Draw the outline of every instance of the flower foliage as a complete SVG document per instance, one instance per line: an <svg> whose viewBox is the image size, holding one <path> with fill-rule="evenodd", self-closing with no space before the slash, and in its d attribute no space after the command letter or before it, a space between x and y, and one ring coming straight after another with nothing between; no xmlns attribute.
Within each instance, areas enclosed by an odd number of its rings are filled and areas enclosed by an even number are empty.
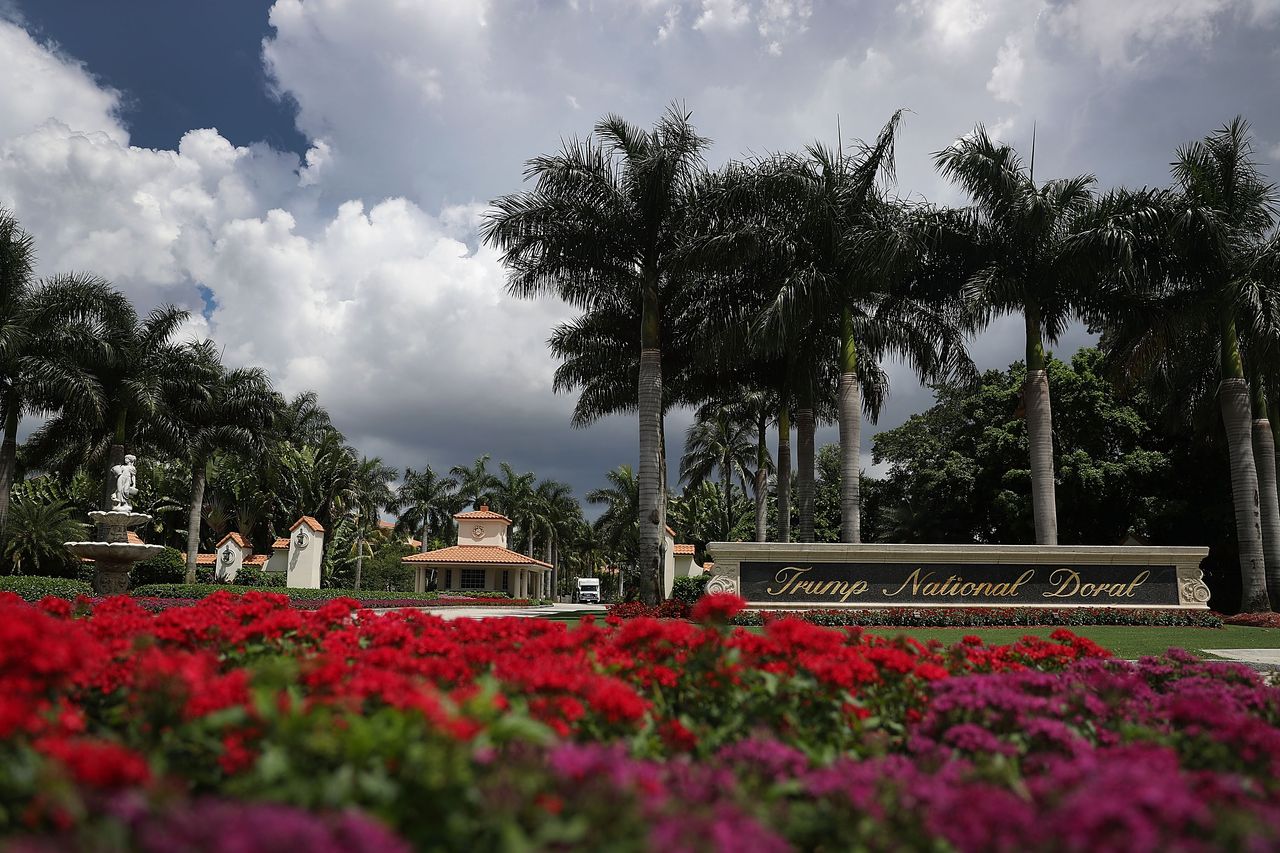
<svg viewBox="0 0 1280 853"><path fill-rule="evenodd" d="M1067 630L994 648L971 638L950 648L779 618L757 632L726 625L743 603L732 596L705 596L690 621L611 617L575 628L536 619L447 620L415 610L376 615L347 598L300 610L279 594L219 592L193 604L152 612L133 598L30 603L0 594L0 829L25 850L127 847L140 850L449 849L783 850L788 849L1143 849L1272 847L1279 840L1280 703L1250 670L1178 656L1127 664Z"/></svg>

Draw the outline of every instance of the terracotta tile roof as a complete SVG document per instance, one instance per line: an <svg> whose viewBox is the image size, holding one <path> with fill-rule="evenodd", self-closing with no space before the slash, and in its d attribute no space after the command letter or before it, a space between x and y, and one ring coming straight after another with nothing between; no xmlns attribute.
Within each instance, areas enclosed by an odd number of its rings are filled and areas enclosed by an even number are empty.
<svg viewBox="0 0 1280 853"><path fill-rule="evenodd" d="M666 525L665 530L666 534L670 536L674 539L676 535L674 530L668 525Z"/></svg>
<svg viewBox="0 0 1280 853"><path fill-rule="evenodd" d="M438 550L410 555L401 559L403 563L437 562L442 563L470 563L516 565L533 565L551 568L550 564L543 562L531 557L499 546L485 545L457 545Z"/></svg>
<svg viewBox="0 0 1280 853"><path fill-rule="evenodd" d="M255 566L259 567L264 566L268 559L269 559L267 555L253 555L243 559L242 566Z"/></svg>
<svg viewBox="0 0 1280 853"><path fill-rule="evenodd" d="M673 554L678 555L693 555L695 552L695 546L691 544L673 544Z"/></svg>
<svg viewBox="0 0 1280 853"><path fill-rule="evenodd" d="M488 505L481 505L481 507L477 510L455 514L453 518L463 520L501 520L511 523L511 519L502 514L490 511Z"/></svg>
<svg viewBox="0 0 1280 853"><path fill-rule="evenodd" d="M288 538L278 538L273 542L272 549L275 550L289 550L291 540Z"/></svg>
<svg viewBox="0 0 1280 853"><path fill-rule="evenodd" d="M705 562L702 567L705 572L709 572L713 570L715 566L714 562Z"/></svg>
<svg viewBox="0 0 1280 853"><path fill-rule="evenodd" d="M324 527L314 518L310 516L303 516L289 528L291 533L299 527L305 524L317 533L321 533L325 532Z"/></svg>
<svg viewBox="0 0 1280 853"><path fill-rule="evenodd" d="M231 532L216 543L215 548L219 548L229 540L234 542L243 550L251 550L250 546L238 532Z"/></svg>
<svg viewBox="0 0 1280 853"><path fill-rule="evenodd" d="M378 528L384 530L393 530L396 524L380 519L377 523Z"/></svg>
<svg viewBox="0 0 1280 853"><path fill-rule="evenodd" d="M132 531L127 531L127 542L130 544L145 544L144 540L136 533Z"/></svg>
<svg viewBox="0 0 1280 853"><path fill-rule="evenodd" d="M214 554L198 553L196 556L196 562L198 566L217 565L218 554ZM182 557L185 563L187 555L184 551Z"/></svg>

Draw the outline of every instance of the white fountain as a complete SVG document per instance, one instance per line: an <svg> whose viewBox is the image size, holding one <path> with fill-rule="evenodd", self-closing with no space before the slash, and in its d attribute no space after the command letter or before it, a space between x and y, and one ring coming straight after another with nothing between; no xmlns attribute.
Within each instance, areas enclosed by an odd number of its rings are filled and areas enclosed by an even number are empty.
<svg viewBox="0 0 1280 853"><path fill-rule="evenodd" d="M132 543L128 542L128 529L150 521L153 516L133 512L129 500L137 494L135 456L126 454L123 464L112 466L111 473L116 477L116 488L111 497L112 508L108 511L96 511L87 513L96 525L97 535L101 541L66 543L67 548L77 557L93 559L95 568L93 588L98 595L122 594L128 590L128 574L134 564L164 551L163 546Z"/></svg>

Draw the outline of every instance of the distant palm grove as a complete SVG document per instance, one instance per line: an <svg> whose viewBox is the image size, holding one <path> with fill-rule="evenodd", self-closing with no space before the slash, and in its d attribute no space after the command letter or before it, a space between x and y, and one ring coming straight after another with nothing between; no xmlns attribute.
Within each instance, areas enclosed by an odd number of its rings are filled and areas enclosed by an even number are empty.
<svg viewBox="0 0 1280 853"><path fill-rule="evenodd" d="M661 597L662 527L674 521L688 538L861 542L865 536L893 540L1118 544L1121 538L1209 543L1217 608L1265 611L1280 604L1280 520L1272 410L1280 399L1280 237L1276 236L1277 191L1255 162L1248 125L1242 118L1173 151L1170 187L1102 189L1091 174L1042 180L1029 161L979 127L934 154L936 170L969 198L957 209L894 196L895 148L903 113L894 114L869 142L812 145L710 169L689 113L674 105L649 130L607 115L589 136L527 161L528 189L495 199L480 228L485 242L501 251L513 296L559 296L580 314L552 331L550 347L561 362L555 388L579 393L574 423L585 425L614 412L638 414L639 465L614 473L615 487L634 486L634 564L639 596L650 603ZM864 482L859 448L862 417L876 420L888 392L884 362L900 358L939 393L937 407L875 440L875 456L891 463L888 480ZM1026 357L1009 370L1014 389L997 373L979 377L966 348L973 336L1005 314L1024 318ZM669 505L664 415L681 405L698 409L680 467L686 491ZM1074 321L1101 334L1097 354L1067 368L1047 351ZM1094 387L1092 396L1072 400L1071 423L1054 418L1053 382L1065 374ZM815 446L816 426L838 423L840 443L825 461ZM735 479L752 506L733 498ZM776 455L765 441L776 430Z"/></svg>
<svg viewBox="0 0 1280 853"><path fill-rule="evenodd" d="M711 168L688 113L673 107L648 131L609 115L586 137L528 162L529 189L496 199L481 223L481 238L501 251L514 297L558 296L580 313L551 332L556 391L577 393L576 427L619 412L639 416L639 465L622 464L584 497L599 513L591 523L568 486L481 456L470 464L397 470L350 447L313 393L285 398L260 368L228 368L214 342L179 340L186 313L169 305L141 315L109 282L85 273L34 277L36 247L13 214L0 209L0 528L4 573L67 576L82 571L61 544L86 534L85 513L108 500L104 471L127 450L141 457L138 506L156 518L143 537L173 547L171 580L201 581L195 555L236 531L262 553L303 514L326 527L325 586L411 589L401 556L454 543L453 513L486 504L514 520L512 546L556 565L557 592L566 594L577 576L603 574L606 593L659 600L664 525L704 557L711 541L896 541L1117 544L1121 539L1212 547L1206 571L1219 610L1265 611L1280 605L1280 523L1272 410L1280 401L1280 239L1277 235L1277 191L1254 160L1248 125L1242 118L1175 150L1169 188L1100 189L1091 175L1042 180L1019 154L978 128L934 155L937 171L968 197L955 209L894 196L895 146L903 114L894 114L870 141L811 146ZM876 421L889 391L884 363L898 358L935 390L935 406L873 439L873 457L889 471L882 480L865 477L859 448L862 418ZM967 349L974 336L1004 314L1024 318L1026 357L1005 371L977 372ZM665 415L676 406L696 411L678 462L681 491L668 484ZM1099 344L1062 363L1048 351L1073 321L1100 333ZM817 448L814 433L823 422L839 424L839 445ZM24 417L36 428L19 447Z"/></svg>

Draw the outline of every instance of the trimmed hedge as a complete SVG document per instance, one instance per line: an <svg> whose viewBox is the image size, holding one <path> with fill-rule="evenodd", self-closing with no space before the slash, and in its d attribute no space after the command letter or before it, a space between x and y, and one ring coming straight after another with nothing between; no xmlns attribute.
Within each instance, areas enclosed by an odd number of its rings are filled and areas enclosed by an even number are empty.
<svg viewBox="0 0 1280 853"><path fill-rule="evenodd" d="M11 592L30 602L34 602L48 596L74 601L79 596L92 597L94 593L91 585L82 581L69 579L37 576L0 576L0 592Z"/></svg>
<svg viewBox="0 0 1280 853"><path fill-rule="evenodd" d="M265 591L279 592L296 601L309 600L326 600L345 597L363 601L432 601L442 596L440 592L413 592L336 589L316 589L269 587ZM238 593L265 589L260 586L215 583L211 584L151 584L138 587L129 592L134 597L199 599L219 591ZM467 591L466 598L509 599L508 593L499 591ZM465 597L449 590L447 597L460 598Z"/></svg>
<svg viewBox="0 0 1280 853"><path fill-rule="evenodd" d="M879 608L858 610L820 609L797 611L743 611L732 622L737 625L758 626L770 621L792 616L817 625L833 627L948 627L1131 626L1221 628L1225 622L1220 614L1206 610L1095 608Z"/></svg>

